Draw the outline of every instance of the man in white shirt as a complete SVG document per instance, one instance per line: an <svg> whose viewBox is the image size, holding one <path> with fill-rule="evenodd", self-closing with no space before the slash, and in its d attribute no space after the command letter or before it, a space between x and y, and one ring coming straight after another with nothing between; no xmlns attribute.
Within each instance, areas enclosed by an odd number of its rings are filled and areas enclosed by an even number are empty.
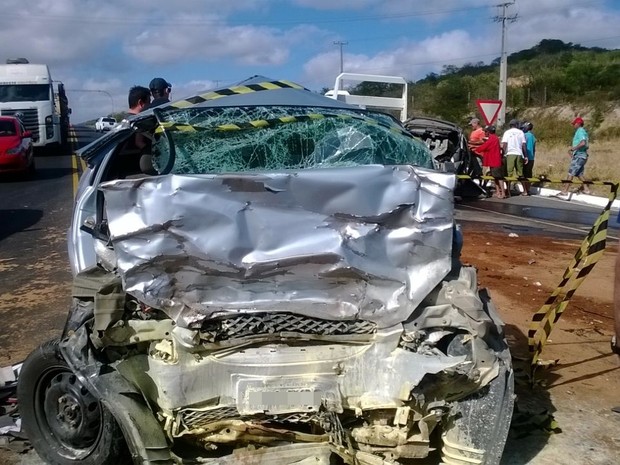
<svg viewBox="0 0 620 465"><path fill-rule="evenodd" d="M509 129L505 131L502 137L502 147L504 155L506 158L507 177L512 177L514 172L516 177L523 178L523 166L528 163L526 147L526 139L522 130L518 128L519 124L518 120L512 119L509 123ZM528 189L525 181L521 181L523 187L523 191L522 195L529 195ZM508 187L506 192L506 196L510 196L510 182L508 182Z"/></svg>

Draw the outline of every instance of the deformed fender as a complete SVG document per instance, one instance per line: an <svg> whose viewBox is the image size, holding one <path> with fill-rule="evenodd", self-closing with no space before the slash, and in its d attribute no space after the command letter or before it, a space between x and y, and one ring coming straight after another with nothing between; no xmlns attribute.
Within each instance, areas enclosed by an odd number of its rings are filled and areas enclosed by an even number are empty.
<svg viewBox="0 0 620 465"><path fill-rule="evenodd" d="M120 426L135 464L145 465L152 464L162 465L174 463L169 446L161 426L137 389L111 367L102 364L94 359L88 340L88 334L84 326L60 343L60 349L63 356L70 367L92 394L96 396L112 414Z"/></svg>

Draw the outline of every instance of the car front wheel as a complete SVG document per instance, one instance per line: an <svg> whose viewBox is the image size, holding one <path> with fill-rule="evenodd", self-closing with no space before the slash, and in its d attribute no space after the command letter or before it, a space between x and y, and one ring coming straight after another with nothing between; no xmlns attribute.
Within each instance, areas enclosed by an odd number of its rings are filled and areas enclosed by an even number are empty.
<svg viewBox="0 0 620 465"><path fill-rule="evenodd" d="M17 393L23 428L36 451L47 463L55 465L107 465L132 463L120 428L111 414L88 390L70 369L58 350L59 341L55 339L44 343L32 352L24 363L19 376Z"/></svg>

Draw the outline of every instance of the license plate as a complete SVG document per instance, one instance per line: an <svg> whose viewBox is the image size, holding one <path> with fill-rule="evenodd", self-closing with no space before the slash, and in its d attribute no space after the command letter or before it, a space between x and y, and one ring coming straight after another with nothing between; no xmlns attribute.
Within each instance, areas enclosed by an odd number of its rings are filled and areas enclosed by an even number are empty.
<svg viewBox="0 0 620 465"><path fill-rule="evenodd" d="M337 385L334 381L312 379L288 378L266 379L241 378L237 380L237 405L239 412L243 415L262 413L273 414L279 414L295 412L318 412L322 404L328 403L331 407L335 403L340 404Z"/></svg>
<svg viewBox="0 0 620 465"><path fill-rule="evenodd" d="M273 413L296 412L303 411L307 412L318 411L321 404L322 396L322 391L317 391L270 390L268 391L248 391L248 406L250 410L268 413Z"/></svg>

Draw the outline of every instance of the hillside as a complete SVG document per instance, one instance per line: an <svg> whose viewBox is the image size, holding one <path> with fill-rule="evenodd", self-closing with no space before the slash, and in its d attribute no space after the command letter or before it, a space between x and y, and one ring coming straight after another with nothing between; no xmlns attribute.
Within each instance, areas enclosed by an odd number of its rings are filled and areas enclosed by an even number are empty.
<svg viewBox="0 0 620 465"><path fill-rule="evenodd" d="M586 118L588 128L593 137L605 139L620 137L620 50L608 50L596 47L589 48L548 38L530 49L517 52L508 56L507 119L513 118L537 120L538 135L549 140L566 140L573 130L566 122L577 114ZM409 83L410 109L411 114L432 116L451 121L465 126L469 118L477 113L476 99L496 99L498 94L499 58L490 64L470 63L461 67L445 66L440 74L431 73L421 80ZM363 83L350 92L371 95L392 95L395 90L386 85Z"/></svg>

